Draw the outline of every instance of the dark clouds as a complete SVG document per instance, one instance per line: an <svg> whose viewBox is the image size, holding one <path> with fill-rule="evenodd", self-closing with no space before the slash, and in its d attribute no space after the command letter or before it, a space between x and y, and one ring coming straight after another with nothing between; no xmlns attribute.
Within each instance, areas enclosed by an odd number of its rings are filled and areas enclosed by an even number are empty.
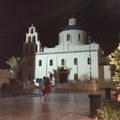
<svg viewBox="0 0 120 120"><path fill-rule="evenodd" d="M83 30L87 31L90 36L91 34L91 39L95 41L101 45L106 54L110 53L118 44L119 40L118 37L118 33L120 30L120 1L118 0L51 0L53 1L47 0L35 0L31 1L25 0L18 1L14 0L7 0L5 1L1 0L0 3L0 42L1 40L0 49L0 67L2 67L5 62L9 57L14 56L21 56L22 48L22 44L24 40L25 42L25 35L28 31L28 27L32 25L33 23L36 27L39 34L39 38L43 44L49 47L51 46L51 47L57 44L58 38L58 34L64 27L68 25L68 19L71 17L75 17L77 18L77 22L80 28Z"/></svg>

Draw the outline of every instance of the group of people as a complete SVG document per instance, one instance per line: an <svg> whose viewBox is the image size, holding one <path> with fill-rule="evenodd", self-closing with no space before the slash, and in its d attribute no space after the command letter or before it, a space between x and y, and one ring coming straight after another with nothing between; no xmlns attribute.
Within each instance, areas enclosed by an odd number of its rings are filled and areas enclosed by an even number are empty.
<svg viewBox="0 0 120 120"><path fill-rule="evenodd" d="M50 79L49 78L44 76L42 80L41 81L41 86L40 86L43 94L44 100L44 101L48 101L49 99L49 93L51 92L51 88Z"/></svg>

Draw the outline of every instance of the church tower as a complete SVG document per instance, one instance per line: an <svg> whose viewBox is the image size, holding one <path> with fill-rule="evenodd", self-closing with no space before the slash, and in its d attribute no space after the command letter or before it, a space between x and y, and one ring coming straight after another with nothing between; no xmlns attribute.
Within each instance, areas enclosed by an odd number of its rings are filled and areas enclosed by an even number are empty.
<svg viewBox="0 0 120 120"><path fill-rule="evenodd" d="M23 65L22 69L25 69L21 71L26 71L26 73L23 72L22 74L22 78L23 80L28 79L34 79L35 62L35 54L40 52L41 46L41 44L39 40L38 39L38 32L37 32L35 27L34 28L33 23L30 28L29 26L28 33L26 33L26 40L23 44L23 58L25 58L25 61Z"/></svg>
<svg viewBox="0 0 120 120"><path fill-rule="evenodd" d="M27 34L26 32L26 40L23 44L23 55L28 55L33 54L37 52L40 52L41 43L40 42L38 39L38 32L36 32L36 29L33 25L33 23L31 27L29 27L29 30Z"/></svg>

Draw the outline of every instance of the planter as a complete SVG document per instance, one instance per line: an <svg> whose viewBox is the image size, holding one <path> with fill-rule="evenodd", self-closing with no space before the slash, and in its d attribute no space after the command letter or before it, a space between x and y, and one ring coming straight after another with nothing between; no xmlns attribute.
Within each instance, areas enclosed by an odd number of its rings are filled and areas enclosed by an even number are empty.
<svg viewBox="0 0 120 120"><path fill-rule="evenodd" d="M15 85L8 84L10 85L6 84L3 84L2 87L2 95L4 96L15 95L19 95L23 93L23 85L18 85L16 84L17 85L13 84Z"/></svg>
<svg viewBox="0 0 120 120"><path fill-rule="evenodd" d="M10 79L10 85L18 85L19 84L18 80L14 79Z"/></svg>

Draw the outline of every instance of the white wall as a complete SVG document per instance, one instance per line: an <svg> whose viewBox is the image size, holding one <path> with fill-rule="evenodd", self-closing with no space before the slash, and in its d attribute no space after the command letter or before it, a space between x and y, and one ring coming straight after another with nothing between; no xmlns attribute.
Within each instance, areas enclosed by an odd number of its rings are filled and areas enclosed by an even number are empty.
<svg viewBox="0 0 120 120"><path fill-rule="evenodd" d="M61 67L62 66L61 63L61 59L65 59L65 66L68 66L66 67L71 68L69 79L72 80L74 80L74 74L77 73L78 73L78 75L79 79L84 80L87 75L87 78L85 79L90 78L90 66L87 62L87 60L89 56L89 51L87 52L75 52L63 53L65 52L61 53L54 53L52 54L42 53L38 55L37 53L36 57L35 74L35 78L42 78L44 76L48 76L49 78L50 73L53 72L53 69L57 69L57 67ZM93 51L92 53L91 51L91 60L92 58L91 71L92 77L98 79L98 53L97 51ZM78 60L78 65L74 65L74 58L77 58ZM51 58L53 61L53 66L49 66L49 62ZM39 66L39 60L42 60L42 66Z"/></svg>
<svg viewBox="0 0 120 120"><path fill-rule="evenodd" d="M104 80L108 82L112 81L111 80L111 74L110 65L105 65L104 68Z"/></svg>

